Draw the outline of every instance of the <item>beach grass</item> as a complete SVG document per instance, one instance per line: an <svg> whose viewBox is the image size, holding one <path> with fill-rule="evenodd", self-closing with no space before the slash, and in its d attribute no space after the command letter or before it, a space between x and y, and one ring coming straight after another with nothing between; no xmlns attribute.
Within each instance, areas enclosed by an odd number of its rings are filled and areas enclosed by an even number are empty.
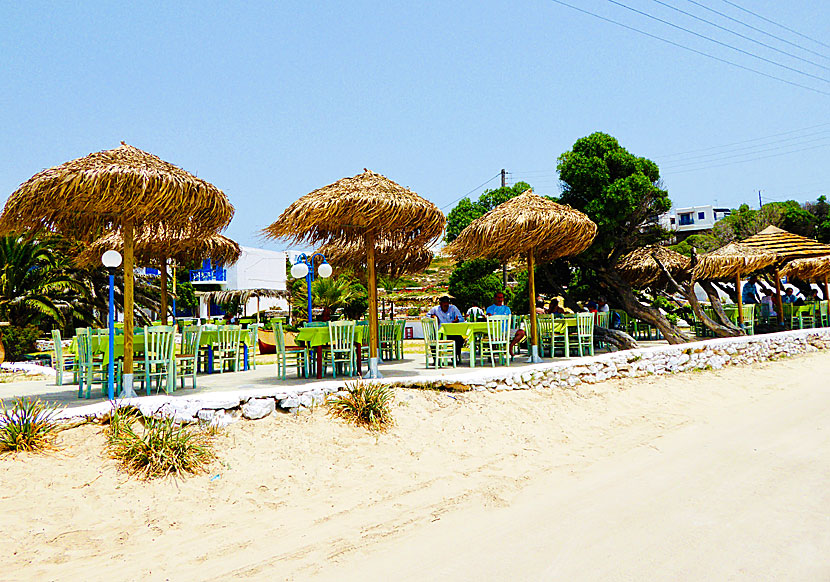
<svg viewBox="0 0 830 582"><path fill-rule="evenodd" d="M365 427L371 430L382 431L389 427L393 422L391 407L394 397L393 389L389 386L368 382L358 379L348 387L346 391L331 395L327 401L329 413L350 423Z"/></svg>
<svg viewBox="0 0 830 582"><path fill-rule="evenodd" d="M0 400L0 452L19 452L26 451L33 452L53 448L58 427L55 418L59 410L38 399L33 400L23 397L14 399L10 407Z"/></svg>

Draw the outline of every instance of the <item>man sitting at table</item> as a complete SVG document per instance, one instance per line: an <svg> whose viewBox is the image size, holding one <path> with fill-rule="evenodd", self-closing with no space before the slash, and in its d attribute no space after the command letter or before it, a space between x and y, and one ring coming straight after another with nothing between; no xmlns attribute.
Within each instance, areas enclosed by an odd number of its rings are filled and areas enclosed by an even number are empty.
<svg viewBox="0 0 830 582"><path fill-rule="evenodd" d="M503 292L497 292L494 297L494 303L485 309L488 316L497 315L511 315L511 310L509 306L505 305L505 296ZM509 352L511 357L513 356L514 348L525 338L526 334L524 330L520 329L510 329L511 333L513 337L509 347Z"/></svg>
<svg viewBox="0 0 830 582"><path fill-rule="evenodd" d="M785 294L782 298L782 302L785 304L794 304L797 300L797 296L793 293L793 289L791 287L786 289Z"/></svg>
<svg viewBox="0 0 830 582"><path fill-rule="evenodd" d="M464 318L460 311L455 305L451 304L449 296L442 296L439 300L439 305L432 308L428 313L429 316L437 319L440 325L446 323L457 323L464 322ZM465 340L463 335L446 335L447 339L455 341L456 360L460 361L462 348Z"/></svg>

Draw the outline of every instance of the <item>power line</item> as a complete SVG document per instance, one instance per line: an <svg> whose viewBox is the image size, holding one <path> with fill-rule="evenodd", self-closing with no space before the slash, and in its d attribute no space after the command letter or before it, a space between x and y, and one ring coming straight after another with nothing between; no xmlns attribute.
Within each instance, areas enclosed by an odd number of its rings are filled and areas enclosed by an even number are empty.
<svg viewBox="0 0 830 582"><path fill-rule="evenodd" d="M728 0L722 0L723 2L764 21L779 27L792 33L800 37L830 49L830 45L803 34L793 29L765 17L740 6L737 4Z"/></svg>
<svg viewBox="0 0 830 582"><path fill-rule="evenodd" d="M722 145L696 149L672 154L657 156L656 159L664 159L670 157L681 156L688 154L714 150L752 142L765 140L770 138L782 136L818 128L830 126L830 122L778 133L756 138L749 139Z"/></svg>
<svg viewBox="0 0 830 582"><path fill-rule="evenodd" d="M704 23L769 49L796 59L822 69L830 71L830 67L822 65L813 61L783 50L750 37L718 24L696 15L678 8L660 0L651 0L654 2Z"/></svg>
<svg viewBox="0 0 830 582"><path fill-rule="evenodd" d="M812 150L818 149L830 146L830 143L788 151L744 160L741 160L719 164L704 166L697 168L693 168L674 171L670 169L665 171L668 174L677 174L698 171L727 166L745 163L782 156Z"/></svg>
<svg viewBox="0 0 830 582"><path fill-rule="evenodd" d="M441 211L455 204L481 188L486 185L490 182L497 178L501 177L501 172L500 172L489 179L460 197L444 206L441 207Z"/></svg>
<svg viewBox="0 0 830 582"><path fill-rule="evenodd" d="M824 95L830 96L829 92L792 81L742 65L684 45L625 24L567 3L562 0L550 0L550 1L613 24L651 38L658 40L676 47L746 71L752 72L759 75L810 91Z"/></svg>
<svg viewBox="0 0 830 582"><path fill-rule="evenodd" d="M825 59L830 60L830 56L814 51L808 48L773 34L769 32L751 25L724 13L714 9L694 0L686 0L689 2L726 19L737 23L750 29L775 39L779 41Z"/></svg>
<svg viewBox="0 0 830 582"><path fill-rule="evenodd" d="M606 0L610 3L669 26L714 43L731 49L745 55L799 74L825 82L830 84L830 80L801 70L758 55L740 48L696 32L648 13L624 4L615 0Z"/></svg>
<svg viewBox="0 0 830 582"><path fill-rule="evenodd" d="M722 158L726 155L745 150L751 150L756 148L776 145L773 149L781 147L791 147L794 145L802 145L806 143L812 143L827 138L827 129L819 132L774 141L769 143L756 144L712 153L696 155L668 161L665 161L666 165L684 164L693 160L699 160L707 158L718 157ZM811 137L824 134L824 137L806 141L799 144L777 145L786 142L796 140L801 140L804 138ZM758 151L749 151L739 155L747 155L773 150L760 150Z"/></svg>
<svg viewBox="0 0 830 582"><path fill-rule="evenodd" d="M800 144L791 144L788 146L779 146L751 152L747 152L731 155L722 156L718 159L710 160L706 160L690 161L686 162L682 161L672 164L668 164L669 169L698 165L702 163L707 163L711 161L719 162L719 161L743 157L749 155L753 155L781 150L787 148L825 141L829 138L827 137L823 137L816 139L807 141Z"/></svg>

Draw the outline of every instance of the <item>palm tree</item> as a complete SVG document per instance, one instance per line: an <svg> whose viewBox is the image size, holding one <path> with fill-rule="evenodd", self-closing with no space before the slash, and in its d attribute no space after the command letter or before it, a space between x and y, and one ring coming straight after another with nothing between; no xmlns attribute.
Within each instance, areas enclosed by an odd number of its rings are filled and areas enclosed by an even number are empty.
<svg viewBox="0 0 830 582"><path fill-rule="evenodd" d="M90 294L83 282L72 276L65 255L55 251L49 239L41 241L23 236L0 237L0 318L16 326L41 323L50 320L61 326L66 323L68 315L74 315L79 299L86 299Z"/></svg>
<svg viewBox="0 0 830 582"><path fill-rule="evenodd" d="M322 320L328 320L337 309L347 306L356 299L358 292L354 287L353 280L346 276L326 278L318 278L311 284L312 298L314 307L323 309ZM293 305L296 317L307 317L307 293L304 281L300 284L295 282L291 287Z"/></svg>

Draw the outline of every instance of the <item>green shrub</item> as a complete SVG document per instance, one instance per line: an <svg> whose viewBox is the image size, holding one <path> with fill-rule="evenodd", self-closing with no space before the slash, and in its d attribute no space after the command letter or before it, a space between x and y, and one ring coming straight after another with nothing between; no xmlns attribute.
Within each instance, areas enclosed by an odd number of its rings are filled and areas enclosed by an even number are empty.
<svg viewBox="0 0 830 582"><path fill-rule="evenodd" d="M420 309L417 307L409 307L407 311L407 315L411 317L416 317L420 315Z"/></svg>
<svg viewBox="0 0 830 582"><path fill-rule="evenodd" d="M37 399L16 398L10 408L0 401L0 452L25 451L38 451L50 448L54 445L54 438L58 428L55 418L59 410Z"/></svg>
<svg viewBox="0 0 830 582"><path fill-rule="evenodd" d="M471 306L473 302L477 302L480 306L485 307L492 303L494 295L498 292L505 292L508 302L510 297L510 291L504 289L502 277L494 272L499 267L499 262L494 260L475 259L458 264L449 278L449 294L454 297L454 304L463 312Z"/></svg>
<svg viewBox="0 0 830 582"><path fill-rule="evenodd" d="M197 474L205 471L210 462L216 458L213 449L213 433L196 426L178 424L171 418L157 419L143 416L133 409L114 409L111 415L107 433L108 452L128 473L147 479L169 476L182 476L187 473Z"/></svg>
<svg viewBox="0 0 830 582"><path fill-rule="evenodd" d="M6 326L0 327L0 334L5 350L5 361L20 361L24 355L35 350L36 346L36 342L41 333L38 327L34 325L28 325L24 327L10 325Z"/></svg>
<svg viewBox="0 0 830 582"><path fill-rule="evenodd" d="M364 426L371 430L384 430L393 423L391 405L394 399L394 393L391 387L381 384L365 382L359 379L346 389L346 394L337 394L330 396L327 402L330 413L351 423Z"/></svg>

